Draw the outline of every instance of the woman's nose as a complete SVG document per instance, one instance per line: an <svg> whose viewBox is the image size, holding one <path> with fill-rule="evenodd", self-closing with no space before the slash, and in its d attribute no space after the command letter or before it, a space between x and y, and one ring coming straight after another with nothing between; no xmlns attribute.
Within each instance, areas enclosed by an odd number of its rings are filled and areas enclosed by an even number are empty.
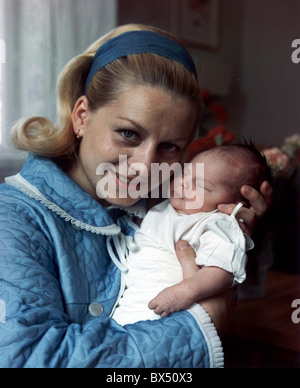
<svg viewBox="0 0 300 388"><path fill-rule="evenodd" d="M140 175L143 175L148 176L151 172L151 167L152 163L157 163L158 161L156 150L153 146L146 146L146 145L143 147L139 147L135 149L131 155L128 160L128 166L130 170L132 170L134 176L134 171L138 170Z"/></svg>

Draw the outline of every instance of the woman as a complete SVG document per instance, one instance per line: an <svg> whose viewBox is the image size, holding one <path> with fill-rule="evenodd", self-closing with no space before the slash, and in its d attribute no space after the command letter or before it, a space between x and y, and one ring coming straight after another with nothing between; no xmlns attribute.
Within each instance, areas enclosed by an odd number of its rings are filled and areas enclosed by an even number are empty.
<svg viewBox="0 0 300 388"><path fill-rule="evenodd" d="M117 234L134 235L135 227L130 217L144 214L143 202L129 193L129 187L137 173L133 167L142 163L145 169L139 173L145 181L149 179L152 163L172 163L181 161L187 147L194 136L201 114L201 96L193 63L187 52L166 33L145 26L129 25L117 28L92 45L86 52L70 62L61 73L58 90L58 127L42 117L33 118L17 125L13 136L16 146L32 152L20 174L7 180L1 187L0 208L0 298L5 305L5 322L0 324L0 367L211 367L222 366L222 353L218 336L205 311L198 305L190 312L181 312L153 322L141 322L123 327L119 326L110 316L124 288L120 271L108 255L107 238ZM270 194L265 184L261 194L248 187L243 187L243 194L251 201L252 209L242 209L240 216L245 221L242 228L253 228L256 217L265 212ZM202 302L219 329L228 305L221 298ZM119 155L124 155L131 175L123 176ZM194 256L192 251L179 244L178 255ZM114 166L101 175L97 175L98 165ZM112 195L103 182L112 183L116 190ZM231 212L230 204L223 211Z"/></svg>

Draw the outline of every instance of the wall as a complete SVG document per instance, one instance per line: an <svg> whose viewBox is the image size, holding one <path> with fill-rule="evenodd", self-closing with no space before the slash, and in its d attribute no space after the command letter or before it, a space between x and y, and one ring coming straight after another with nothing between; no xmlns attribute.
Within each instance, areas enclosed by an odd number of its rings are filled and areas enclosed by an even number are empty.
<svg viewBox="0 0 300 388"><path fill-rule="evenodd" d="M300 110L297 105L300 100L300 65L292 64L291 57L293 51L291 44L293 40L300 37L299 21L300 17L300 2L296 0L221 0L220 47L214 51L193 47L189 48L201 73L201 67L209 67L219 78L223 68L228 68L232 70L231 86L223 100L228 109L230 116L228 127L234 133L252 137L259 145L280 145L285 137L300 131ZM170 21L174 1L170 0L119 0L118 23L138 22L152 24L167 29L172 25Z"/></svg>
<svg viewBox="0 0 300 388"><path fill-rule="evenodd" d="M191 46L190 50L200 71L204 68L208 69L214 69L216 77L222 73L222 69L227 68L232 70L231 86L223 100L228 109L230 117L228 128L234 133L252 137L256 142L262 145L280 145L285 137L300 131L300 110L298 106L300 99L300 65L293 64L291 60L292 49L291 44L293 40L300 37L299 21L300 17L300 0L220 0L221 7L220 12L220 44L218 50L209 50ZM117 24L136 22L152 24L168 30L172 24L171 18L175 0L118 0L118 9ZM90 42L92 34L106 27L100 22L103 18L103 13L98 16L97 27L88 27L89 31L88 36L76 30L79 34L71 47L65 35L61 42L67 45L67 49L59 51L62 57L77 55L79 49L74 50L72 55L73 46L78 46L78 36L81 44L86 46L85 39ZM3 177L17 171L19 167L1 160L0 171L0 182ZM77 7L73 12L78 11L78 26L86 25L82 9ZM106 24L114 23L115 15L105 15ZM10 117L8 126L21 115L17 112L16 116ZM54 76L47 82L51 85L55 85ZM38 114L44 114L34 108L31 104L31 109ZM68 24L61 25L70 34ZM113 0L104 0L111 5ZM16 86L9 90L19 90ZM62 64L67 60L60 58Z"/></svg>
<svg viewBox="0 0 300 388"><path fill-rule="evenodd" d="M242 133L246 135L254 135L258 143L280 145L285 136L296 133L300 133L300 111L299 107L300 95L300 65L292 64L291 57L293 51L291 44L293 40L300 37L300 2L296 0L254 0L244 1L243 48L242 56L243 60L243 91L246 99Z"/></svg>
<svg viewBox="0 0 300 388"><path fill-rule="evenodd" d="M242 27L244 2L240 0L220 0L220 22L219 47L214 50L209 50L195 46L188 46L189 50L193 57L197 66L201 85L213 92L219 93L220 89L228 89L222 101L227 107L229 111L230 117L229 129L238 134L240 133L241 111L236 108L236 103L242 104L243 98L240 88L240 77L242 60L241 56L242 46ZM173 26L172 16L174 15L174 8L177 0L118 0L118 24L122 24L134 22L154 25L167 30L171 30ZM226 79L224 83L225 84L230 83L229 89L223 84L223 74L227 75L227 70L233 74L230 80ZM218 77L218 81L214 82L205 79L206 75L210 78Z"/></svg>
<svg viewBox="0 0 300 388"><path fill-rule="evenodd" d="M1 92L3 120L2 125L3 130L0 148L0 184L4 177L16 173L20 169L26 158L26 154L17 152L10 143L10 131L15 122L22 117L44 116L56 123L56 85L59 74L68 61L82 52L94 41L116 26L116 0L89 0L85 2L81 0L53 0L49 1L39 0L1 0L0 4L4 6L4 23L0 25L0 37L6 41L6 63L2 65L3 74L3 92Z"/></svg>

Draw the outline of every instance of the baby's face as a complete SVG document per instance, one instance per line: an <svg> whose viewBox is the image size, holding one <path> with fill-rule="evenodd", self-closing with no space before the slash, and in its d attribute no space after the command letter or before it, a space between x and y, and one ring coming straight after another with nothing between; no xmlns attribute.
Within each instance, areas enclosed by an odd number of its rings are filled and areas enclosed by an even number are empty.
<svg viewBox="0 0 300 388"><path fill-rule="evenodd" d="M171 190L171 203L174 209L179 212L185 214L192 214L200 212L210 212L216 209L219 203L233 203L232 193L230 193L224 182L229 182L236 177L240 170L237 166L229 165L221 158L216 155L209 152L203 152L195 157L191 162L188 171L181 177L175 178Z"/></svg>

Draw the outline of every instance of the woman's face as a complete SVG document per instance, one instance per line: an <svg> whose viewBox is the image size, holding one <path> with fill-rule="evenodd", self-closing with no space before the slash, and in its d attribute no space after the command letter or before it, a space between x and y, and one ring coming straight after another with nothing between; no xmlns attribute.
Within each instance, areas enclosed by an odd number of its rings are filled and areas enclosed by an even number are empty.
<svg viewBox="0 0 300 388"><path fill-rule="evenodd" d="M93 112L89 111L87 97L81 97L77 102L72 115L74 132L82 137L79 152L78 161L69 173L74 180L86 191L105 206L111 204L121 206L129 206L135 203L150 190L151 163L166 163L170 165L181 160L184 152L195 126L197 114L194 107L184 99L173 97L163 90L148 86L140 86L135 88L128 88L120 94L119 98Z"/></svg>

